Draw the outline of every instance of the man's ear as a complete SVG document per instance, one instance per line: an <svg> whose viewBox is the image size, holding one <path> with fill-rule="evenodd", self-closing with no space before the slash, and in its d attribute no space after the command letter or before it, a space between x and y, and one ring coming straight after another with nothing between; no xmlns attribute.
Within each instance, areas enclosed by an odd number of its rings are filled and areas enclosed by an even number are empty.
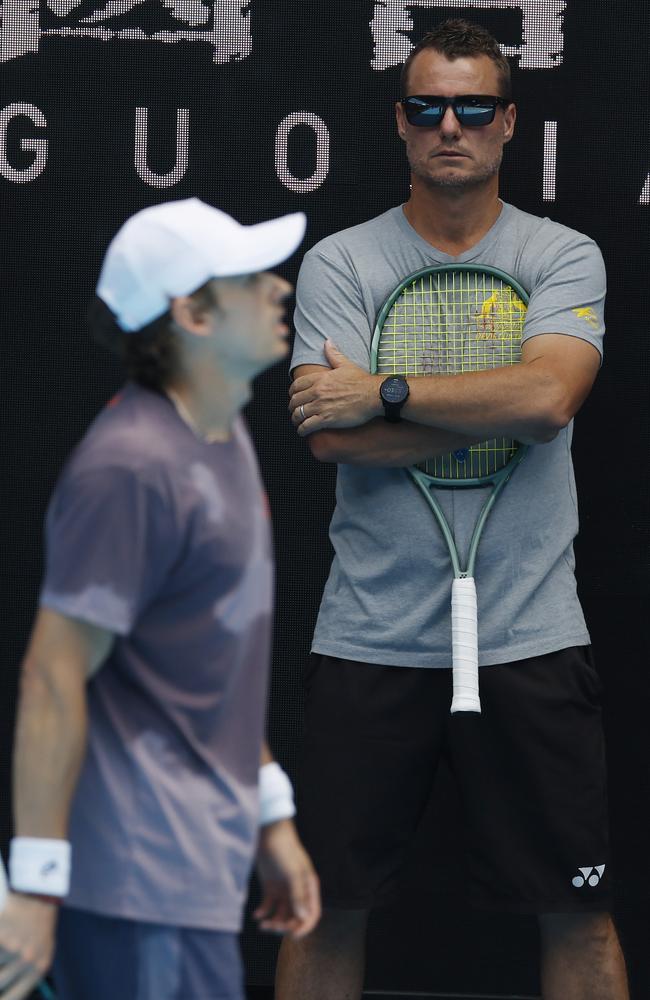
<svg viewBox="0 0 650 1000"><path fill-rule="evenodd" d="M204 310L189 296L179 296L171 299L170 310L173 321L179 326L188 332L198 336L208 336L212 326L209 314Z"/></svg>
<svg viewBox="0 0 650 1000"><path fill-rule="evenodd" d="M406 138L406 120L403 106L402 106L401 102L396 102L395 107L396 120L398 133L403 142Z"/></svg>
<svg viewBox="0 0 650 1000"><path fill-rule="evenodd" d="M504 116L504 143L509 142L513 137L516 119L516 107L513 102L505 109Z"/></svg>

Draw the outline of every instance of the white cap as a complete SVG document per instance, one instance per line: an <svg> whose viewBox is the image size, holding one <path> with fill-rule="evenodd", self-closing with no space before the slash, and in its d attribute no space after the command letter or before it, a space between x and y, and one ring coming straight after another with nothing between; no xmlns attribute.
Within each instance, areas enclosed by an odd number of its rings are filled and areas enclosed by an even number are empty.
<svg viewBox="0 0 650 1000"><path fill-rule="evenodd" d="M135 214L120 229L108 247L97 287L97 294L113 312L120 327L126 331L138 330L169 310L171 298L191 294L212 278L254 273L277 265L292 255L301 243L306 227L305 213L295 213L256 225L242 226L225 213L194 198L149 207Z"/></svg>

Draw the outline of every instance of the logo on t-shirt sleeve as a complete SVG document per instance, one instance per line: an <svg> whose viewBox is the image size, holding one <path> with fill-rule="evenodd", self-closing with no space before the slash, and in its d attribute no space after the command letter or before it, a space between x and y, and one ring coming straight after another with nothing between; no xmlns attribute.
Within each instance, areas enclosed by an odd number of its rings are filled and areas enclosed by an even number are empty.
<svg viewBox="0 0 650 1000"><path fill-rule="evenodd" d="M592 307L578 307L580 308L575 308L571 311L580 319L583 319L588 325L597 330L600 325L598 317L595 311Z"/></svg>

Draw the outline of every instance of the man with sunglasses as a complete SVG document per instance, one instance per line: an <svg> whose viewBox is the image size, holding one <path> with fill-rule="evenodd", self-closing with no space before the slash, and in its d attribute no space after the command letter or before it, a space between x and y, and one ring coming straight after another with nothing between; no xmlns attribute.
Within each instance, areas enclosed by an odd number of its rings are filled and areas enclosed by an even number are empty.
<svg viewBox="0 0 650 1000"><path fill-rule="evenodd" d="M291 418L318 460L339 462L336 506L330 530L335 555L318 617L309 672L299 796L300 831L321 878L325 912L317 932L302 942L284 941L278 968L278 1000L353 1000L362 994L367 913L392 892L427 804L439 758L447 757L461 794L466 818L470 900L481 908L538 914L542 949L541 975L544 1000L624 1000L628 997L624 962L609 911L605 777L598 677L589 656L589 637L576 593L572 543L578 527L570 452L571 420L592 388L601 360L605 279L601 254L588 237L505 204L499 199L498 176L504 146L513 136L517 109L511 99L509 66L492 36L482 28L454 19L427 35L405 63L396 117L412 174L409 200L375 219L325 239L306 255L298 282ZM369 375L371 336L378 310L399 281L423 267L465 262L496 267L513 276L530 294L521 364L496 372L401 379L401 393L385 393L384 376ZM499 433L533 445L492 514L478 554L482 713L450 716L449 576L446 546L403 467L490 437ZM456 536L476 520L476 491L456 491L448 498Z"/></svg>

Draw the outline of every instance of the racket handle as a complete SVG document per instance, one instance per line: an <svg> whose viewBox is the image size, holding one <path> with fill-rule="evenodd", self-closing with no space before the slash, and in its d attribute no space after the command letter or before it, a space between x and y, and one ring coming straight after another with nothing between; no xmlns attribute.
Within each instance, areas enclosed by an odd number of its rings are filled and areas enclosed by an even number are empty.
<svg viewBox="0 0 650 1000"><path fill-rule="evenodd" d="M452 585L452 635L453 693L451 713L464 712L481 712L478 679L477 599L474 578L455 578Z"/></svg>

